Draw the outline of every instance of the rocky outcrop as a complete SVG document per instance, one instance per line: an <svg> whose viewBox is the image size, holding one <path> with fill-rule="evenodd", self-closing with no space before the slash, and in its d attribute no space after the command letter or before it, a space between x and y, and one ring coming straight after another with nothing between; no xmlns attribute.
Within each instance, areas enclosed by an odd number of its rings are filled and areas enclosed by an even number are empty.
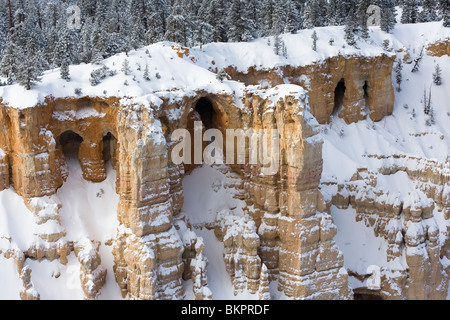
<svg viewBox="0 0 450 320"><path fill-rule="evenodd" d="M450 39L446 38L448 39L441 40L430 44L426 47L427 55L436 57L440 57L445 55L450 56Z"/></svg>
<svg viewBox="0 0 450 320"><path fill-rule="evenodd" d="M25 253L25 257L59 259L65 264L71 251L75 251L81 266L81 281L86 298L92 299L97 296L105 278L96 243L67 243L58 213L61 205L55 195L67 177L66 158L78 158L85 180L98 183L106 178L105 161L111 160L117 175L116 190L120 197L117 216L120 225L113 243L114 274L123 296L132 299L180 299L184 297L182 281L192 279L195 299L208 299L212 296L207 285L206 268L207 264L201 239L197 237L180 213L183 203L182 180L196 165L174 164L170 156L175 144L170 135L177 129L186 129L193 133L195 121L203 121L203 129L215 128L227 136L227 129L277 130L279 137L277 168L272 174L265 174L269 168L263 163L230 164L224 170L234 174L231 180L234 198L245 201L244 216L236 216L227 212L220 212L213 227L217 236L225 245L224 261L237 293L245 288L264 299L269 298L268 281L278 280L279 290L293 299L344 299L352 297L347 273L343 267L343 256L333 239L336 233L327 205L319 189L322 170L322 145L317 122L326 123L334 111L348 123L360 120L368 115L376 122L392 112L394 98L391 77L393 58L383 55L375 57L332 57L320 64L294 68L285 66L278 70L261 71L251 70L244 74L228 68L229 77L249 85L229 93L200 90L186 94L179 90L155 93L146 105L115 97L47 98L45 102L32 108L20 109L4 106L0 107L0 121L5 124L0 130L0 188L7 188L11 184L35 215L39 241ZM307 91L296 85L283 85L285 79L308 89ZM247 144L243 157L249 159L251 150Z"/></svg>
<svg viewBox="0 0 450 320"><path fill-rule="evenodd" d="M224 256L225 266L232 279L236 294L247 288L250 293L254 294L258 291L261 268L261 260L258 254L257 250L260 244L260 239L256 232L256 227L254 221L247 219L249 218L235 216L226 211L221 211L217 217L217 224L215 230L216 237L224 244L225 249Z"/></svg>
<svg viewBox="0 0 450 320"><path fill-rule="evenodd" d="M229 67L225 69L231 79L241 81L248 85L274 86L286 83L297 84L307 89L309 96L309 104L311 112L320 124L329 122L334 112L348 123L356 122L369 116L373 121L379 121L393 112L395 96L391 78L393 64L396 57L384 55L374 57L364 57L354 56L348 57L338 56L329 58L322 62L302 67L283 66L275 70L258 70L253 67L249 68L246 73L238 72L235 67Z"/></svg>
<svg viewBox="0 0 450 320"><path fill-rule="evenodd" d="M94 243L87 239L84 240L79 242L74 245L74 251L80 264L80 278L82 289L87 300L92 300L96 298L100 292L100 290L104 284L106 279L106 269L103 268L101 264L101 258L99 252L98 253L100 242L94 242Z"/></svg>
<svg viewBox="0 0 450 320"><path fill-rule="evenodd" d="M448 290L448 271L444 260L448 258L448 222L446 230L439 230L434 213L435 208L444 213L444 219L447 211L447 189L450 177L447 164L400 155L389 157L378 157L372 155L368 157L384 161L377 172L370 172L366 169L360 169L349 182L335 186L335 191L331 203L339 208L346 208L350 206L357 210L356 221L363 221L368 227L372 228L376 236L384 238L387 244L386 253L387 262L391 267L381 269L381 289L379 293L383 299L446 299ZM377 175L392 175L403 171L415 185L417 189L406 194L397 193L393 194L381 187L377 187ZM322 189L333 190L332 184L324 183ZM406 265L400 262L405 261Z"/></svg>
<svg viewBox="0 0 450 320"><path fill-rule="evenodd" d="M21 278L23 287L20 293L20 296L21 300L40 300L40 295L35 289L31 279L31 274L32 270L28 265L21 270L20 277Z"/></svg>

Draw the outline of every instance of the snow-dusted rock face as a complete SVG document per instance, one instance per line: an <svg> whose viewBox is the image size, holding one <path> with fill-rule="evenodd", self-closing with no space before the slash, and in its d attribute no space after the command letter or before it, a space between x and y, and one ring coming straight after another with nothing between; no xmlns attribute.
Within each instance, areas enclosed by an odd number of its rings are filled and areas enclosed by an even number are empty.
<svg viewBox="0 0 450 320"><path fill-rule="evenodd" d="M279 129L282 153L279 174L274 176L261 175L262 165L232 165L228 170L237 172L241 190L236 196L247 203L247 216L240 229L240 219L217 219L216 223L223 226L218 234L226 248L224 258L237 292L245 287L254 294L260 290L261 264L267 265L261 281L268 275L273 279L279 277L280 289L288 296L296 298L349 298L346 274L342 270L342 257L331 237L320 238L322 217L316 214L326 209L318 188L322 167L321 140L318 136L317 122L307 109L307 95L303 89L294 85L283 85L268 90L249 86L240 97L202 91L175 99L160 98L161 103L148 108L135 104L123 105L115 98L47 99L45 104L26 109L2 108L3 132L1 143L11 170L11 176L1 177L5 181L10 180L17 193L23 197L35 214L38 225L54 223L42 231L39 253L25 252L25 257L60 259L63 264L72 249L81 260L81 279L86 298L94 298L105 279L105 273L98 265L100 260L93 245L67 242L58 214L61 205L55 195L68 175L65 166L67 157L78 157L85 181L100 182L106 178L105 161L111 159L117 174L116 190L120 197L117 217L120 224L114 244L115 276L123 295L136 299L170 299L183 297L182 278L193 278L196 298L210 298L206 280L206 262L204 258L201 239L189 244L183 243L174 222L183 207L182 178L196 166L173 165L169 156L173 145L170 141L171 132L180 128L192 130L193 120L205 120L194 110L199 100L208 101L213 113L212 126L224 132L227 128ZM323 285L312 284L323 277ZM82 253L88 249L94 253L90 256Z"/></svg>
<svg viewBox="0 0 450 320"><path fill-rule="evenodd" d="M282 66L275 69L262 70L251 67L245 72L237 71L235 66L226 68L227 73L234 79L241 81L249 85L264 84L272 86L288 82L302 86L308 90L310 110L320 124L329 122L334 112L348 123L356 122L369 116L373 121L379 121L392 113L394 106L394 89L391 79L395 57L391 55L381 54L373 57L349 56L344 57L340 55L331 57L323 61L304 66ZM336 93L340 83L345 91L341 93L340 101L336 101Z"/></svg>
<svg viewBox="0 0 450 320"><path fill-rule="evenodd" d="M342 125L340 139L348 129L356 136L363 132L364 119L372 126L393 112L394 96L392 81L393 54L388 54L375 45L364 55L355 55L352 48L340 55L340 45L327 49L337 51L318 60L306 55L306 63L290 64L272 55L260 55L273 63L266 69L256 67L257 63L228 63L218 48L223 44L212 44L202 52L173 45L159 44L149 48L151 52L136 51L129 54L141 67L150 62L163 68L173 63L180 73L165 82L126 79L126 86L112 76L96 86L83 88L86 97L72 98L73 87L86 79L81 65L68 86L55 91L53 73L45 78L42 90L52 88L52 95L35 104L19 107L21 100L14 95L16 87L3 89L5 103L0 108L0 189L20 195L33 217L23 222L29 235L18 247L16 239L0 234L0 254L14 261L22 281L21 298L36 299L40 297L32 280L34 276L26 262L29 258L55 260L67 265L73 251L79 263L82 297L92 299L98 297L111 272L106 273L100 254L102 246L111 246L114 259L113 275L123 297L134 299L181 299L187 296L185 283L191 280L194 299L214 299L208 272L207 242L198 236L196 228L214 231L215 237L223 243L223 261L236 295L245 291L262 299L285 297L297 299L348 299L354 296L349 283L357 278L364 284L353 287L387 299L420 299L445 298L448 290L449 240L450 198L448 161L426 159L401 153L375 153L354 151L340 152L336 145L345 148L346 144L332 141L338 136L320 131L331 129L330 118ZM205 128L215 128L226 134L225 129L277 129L280 135L279 171L274 175L264 175L262 165L234 165L214 167L226 177L226 183L212 182L211 189L226 191L240 206L195 213L205 218L200 222L182 210L186 206L184 182L199 166L174 164L170 156L175 145L170 138L176 129L186 129L193 134L195 121L202 121ZM100 244L92 239L74 239L61 217L64 207L57 194L68 177L70 158L79 160L83 179L97 184L108 178L106 165L109 161L117 174L115 187L119 198L116 233L113 239ZM331 215L338 209L355 210L356 222L363 221L386 245L385 255L375 263L381 263L381 288L371 290L365 282L370 275L360 268L360 261L345 266L345 257L337 245L338 231ZM349 155L360 152L371 166L353 168ZM409 186L400 195L389 188L392 180ZM241 48L246 52L267 46L260 41L247 44ZM225 69L229 79L222 82L214 78L220 67ZM112 67L125 57L118 55L104 62ZM211 118L205 119L197 107L206 105ZM286 35L287 43L298 43L297 35ZM436 221L435 208L444 214L445 221ZM278 282L276 295L269 287L270 282ZM230 51L230 61L242 57ZM394 50L400 54L399 45L394 41ZM378 257L379 248L368 253Z"/></svg>
<svg viewBox="0 0 450 320"><path fill-rule="evenodd" d="M447 39L437 41L428 45L427 44L426 50L428 55L437 57L441 57L445 55L449 56L450 54L450 38L445 38Z"/></svg>
<svg viewBox="0 0 450 320"><path fill-rule="evenodd" d="M441 258L448 259L450 253L449 248L448 227L444 230L439 230L437 221L433 213L435 206L448 219L448 205L446 196L450 178L448 164L439 163L435 161L402 156L395 156L388 159L389 163L380 168L378 173L370 172L366 169L359 169L349 182L344 184L325 183L322 190L330 190L337 186L337 190L330 204L342 209L346 209L350 206L356 210L356 220L364 222L366 226L372 229L377 237L384 238L387 244L386 253L386 260L390 267L381 270L382 280L380 294L383 299L446 299L448 292L448 267L442 263ZM390 181L403 181L405 190L398 192L393 192L384 186L388 185L384 181L379 185L378 180ZM416 185L412 191L407 185L410 180ZM406 261L407 269L401 261Z"/></svg>

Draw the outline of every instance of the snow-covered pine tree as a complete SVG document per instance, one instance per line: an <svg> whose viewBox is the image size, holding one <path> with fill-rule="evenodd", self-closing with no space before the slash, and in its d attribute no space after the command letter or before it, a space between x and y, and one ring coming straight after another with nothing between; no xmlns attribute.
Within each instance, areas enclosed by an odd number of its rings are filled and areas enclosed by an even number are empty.
<svg viewBox="0 0 450 320"><path fill-rule="evenodd" d="M419 13L417 0L409 0L403 2L402 9L403 9L401 19L401 23L405 24L410 23L415 23L417 22Z"/></svg>
<svg viewBox="0 0 450 320"><path fill-rule="evenodd" d="M125 59L122 64L122 66L121 71L126 75L130 75L132 71L131 70L130 64L128 59Z"/></svg>
<svg viewBox="0 0 450 320"><path fill-rule="evenodd" d="M253 39L262 35L259 29L260 23L260 0L243 0L244 4L244 16L245 24L244 41L249 41ZM284 1L281 1L280 8L284 8ZM288 16L285 16L285 20L287 20Z"/></svg>
<svg viewBox="0 0 450 320"><path fill-rule="evenodd" d="M60 67L64 61L67 65L67 66L71 63L70 58L70 53L69 48L70 44L70 40L67 29L65 28L61 28L62 30L60 31L59 38L54 49L53 59L52 60L54 65Z"/></svg>
<svg viewBox="0 0 450 320"><path fill-rule="evenodd" d="M67 60L63 60L61 64L60 71L60 75L61 79L68 81L70 80L70 75L69 64Z"/></svg>
<svg viewBox="0 0 450 320"><path fill-rule="evenodd" d="M147 21L148 26L145 34L146 42L150 44L155 43L164 39L164 35L166 31L166 20L169 15L171 11L169 6L166 1L162 0L148 0L147 11L148 11L147 16L148 16Z"/></svg>
<svg viewBox="0 0 450 320"><path fill-rule="evenodd" d="M5 2L1 1L3 2L0 2L0 62L2 57L1 53L6 49L8 36L9 34L9 30L6 6Z"/></svg>
<svg viewBox="0 0 450 320"><path fill-rule="evenodd" d="M96 62L100 56L102 59L107 56L106 55L106 50L107 36L106 32L103 28L101 22L98 21L98 17L96 19L91 30L91 47L92 53L91 62Z"/></svg>
<svg viewBox="0 0 450 320"><path fill-rule="evenodd" d="M327 9L328 5L325 0L311 0L306 3L302 18L303 28L310 29L314 27L320 27L326 25L327 15Z"/></svg>
<svg viewBox="0 0 450 320"><path fill-rule="evenodd" d="M317 42L318 38L317 36L317 32L314 30L311 37L313 41L312 42L312 49L315 51L317 51Z"/></svg>
<svg viewBox="0 0 450 320"><path fill-rule="evenodd" d="M186 19L185 15L184 4L182 0L176 0L172 8L172 12L167 19L167 30L164 36L165 40L174 42L184 45L182 46L187 46L188 42L188 36L191 32L189 23Z"/></svg>
<svg viewBox="0 0 450 320"><path fill-rule="evenodd" d="M397 86L397 91L399 92L401 91L402 75L403 65L401 59L397 59L396 64L394 68L395 75Z"/></svg>
<svg viewBox="0 0 450 320"><path fill-rule="evenodd" d="M347 44L351 46L355 46L356 44L355 34L357 30L357 23L354 11L350 11L347 17L344 31L345 35L345 40Z"/></svg>
<svg viewBox="0 0 450 320"><path fill-rule="evenodd" d="M437 5L436 0L423 0L422 9L422 10L419 14L419 19L417 19L421 22L427 22L438 21L439 19L436 10Z"/></svg>
<svg viewBox="0 0 450 320"><path fill-rule="evenodd" d="M425 122L427 126L430 126L435 124L434 112L432 104L432 91L430 86L430 90L427 98L427 92L425 87L424 92L424 96L423 100L424 106L424 114L427 115L428 115L428 117Z"/></svg>
<svg viewBox="0 0 450 320"><path fill-rule="evenodd" d="M442 83L442 71L438 63L435 68L435 72L433 74L433 81L435 85L440 86Z"/></svg>
<svg viewBox="0 0 450 320"><path fill-rule="evenodd" d="M284 4L283 7L285 14L286 18L285 21L284 32L294 34L299 29L300 25L300 14L294 0L284 0Z"/></svg>
<svg viewBox="0 0 450 320"><path fill-rule="evenodd" d="M368 14L367 16L367 11L370 5L370 0L360 0L357 9L357 13L358 25L360 32L361 36L363 39L367 39L370 37L369 33L369 29L367 24Z"/></svg>
<svg viewBox="0 0 450 320"><path fill-rule="evenodd" d="M273 47L274 45L274 52L276 55L280 55L282 47L281 46L281 37L280 33L275 33L274 36Z"/></svg>
<svg viewBox="0 0 450 320"><path fill-rule="evenodd" d="M273 31L275 18L274 19L275 11L275 5L274 0L263 0L261 5L260 12L261 17L260 19L261 23L262 33L263 36L267 36L272 35Z"/></svg>
<svg viewBox="0 0 450 320"><path fill-rule="evenodd" d="M199 15L203 21L209 25L210 31L206 37L211 39L209 42L222 42L226 40L225 33L225 23L224 16L223 1L219 0L203 0L199 10Z"/></svg>
<svg viewBox="0 0 450 320"><path fill-rule="evenodd" d="M32 42L32 48L37 51L45 46L45 40L42 29L42 22L38 22L41 16L41 11L40 7L42 2L35 0L28 0L25 5L26 16L24 22L24 30L27 34L25 35L27 43Z"/></svg>
<svg viewBox="0 0 450 320"><path fill-rule="evenodd" d="M230 41L238 42L245 41L246 33L246 28L245 24L246 22L245 15L244 2L241 0L232 0L230 9L227 21L228 30L227 35Z"/></svg>
<svg viewBox="0 0 450 320"><path fill-rule="evenodd" d="M20 85L25 87L26 90L30 90L33 85L41 81L42 70L39 67L40 64L37 57L31 48L31 43L27 48L27 52L23 55L24 59L19 66L18 70L17 79Z"/></svg>
<svg viewBox="0 0 450 320"><path fill-rule="evenodd" d="M339 0L329 0L327 6L327 13L326 17L327 25L330 26L335 26L339 25L338 11L339 7L338 2L339 4Z"/></svg>
<svg viewBox="0 0 450 320"><path fill-rule="evenodd" d="M11 84L15 81L17 77L20 64L23 60L23 52L15 44L10 37L3 55L2 59L0 63L0 74L7 78L7 84Z"/></svg>
<svg viewBox="0 0 450 320"><path fill-rule="evenodd" d="M379 0L378 5L380 6L381 12L381 17L380 26L381 30L382 30L388 33L391 33L395 26L396 22L396 11L395 4L394 0Z"/></svg>
<svg viewBox="0 0 450 320"><path fill-rule="evenodd" d="M150 81L149 68L147 63L144 71L143 77L146 81Z"/></svg>
<svg viewBox="0 0 450 320"><path fill-rule="evenodd" d="M444 27L450 27L450 0L439 0L439 4L438 8L442 19L443 19L443 23Z"/></svg>
<svg viewBox="0 0 450 320"><path fill-rule="evenodd" d="M203 0L199 8L198 13L198 18L197 27L195 30L195 36L194 40L195 44L201 46L204 44L209 43L214 41L215 27L210 24L211 19L208 17L209 13L209 7L210 3L206 0Z"/></svg>
<svg viewBox="0 0 450 320"><path fill-rule="evenodd" d="M357 0L340 0L342 1L338 1L336 18L337 20L337 25L345 25L349 14L354 14L356 18Z"/></svg>
<svg viewBox="0 0 450 320"><path fill-rule="evenodd" d="M222 69L217 73L216 77L217 81L218 79L222 84L224 80L227 79L227 74L224 69Z"/></svg>

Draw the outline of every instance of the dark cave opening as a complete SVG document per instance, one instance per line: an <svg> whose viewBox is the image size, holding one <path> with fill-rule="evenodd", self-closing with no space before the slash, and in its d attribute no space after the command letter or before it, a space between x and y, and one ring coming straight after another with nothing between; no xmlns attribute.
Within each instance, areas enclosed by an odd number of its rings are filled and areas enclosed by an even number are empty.
<svg viewBox="0 0 450 320"><path fill-rule="evenodd" d="M115 155L117 148L117 140L114 135L112 135L109 131L103 138L103 152L102 150L103 159L105 163L113 159L115 159Z"/></svg>
<svg viewBox="0 0 450 320"><path fill-rule="evenodd" d="M204 126L206 130L217 128L216 124L217 120L217 114L210 100L206 98L200 98L196 104L196 105L195 109L200 116Z"/></svg>
<svg viewBox="0 0 450 320"><path fill-rule="evenodd" d="M344 79L341 79L338 83L335 90L335 95L334 104L333 115L337 114L340 108L343 104L346 88Z"/></svg>
<svg viewBox="0 0 450 320"><path fill-rule="evenodd" d="M64 155L68 158L74 158L78 159L78 154L80 146L83 141L83 138L78 134L70 130L69 130L62 133L59 138L59 143L63 150Z"/></svg>
<svg viewBox="0 0 450 320"><path fill-rule="evenodd" d="M368 92L369 86L368 81L365 81L364 84L363 88L364 94L365 103L366 107L368 106L368 102L369 96Z"/></svg>

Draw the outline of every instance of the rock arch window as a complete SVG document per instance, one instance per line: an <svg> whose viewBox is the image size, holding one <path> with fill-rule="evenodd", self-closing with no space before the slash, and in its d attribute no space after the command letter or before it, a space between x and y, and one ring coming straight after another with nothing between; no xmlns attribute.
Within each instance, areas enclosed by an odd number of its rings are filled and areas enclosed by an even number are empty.
<svg viewBox="0 0 450 320"><path fill-rule="evenodd" d="M74 158L78 159L78 155L79 149L83 140L83 138L78 134L73 131L69 130L64 132L60 135L60 136L58 140L59 146L61 147L66 158Z"/></svg>
<svg viewBox="0 0 450 320"><path fill-rule="evenodd" d="M334 104L333 115L337 114L340 108L343 104L346 88L344 79L341 79L338 83L335 90L335 95Z"/></svg>
<svg viewBox="0 0 450 320"><path fill-rule="evenodd" d="M114 135L110 132L108 132L103 138L103 152L102 150L103 159L105 163L109 161L111 161L113 168L115 168L116 162L117 141L117 140Z"/></svg>
<svg viewBox="0 0 450 320"><path fill-rule="evenodd" d="M369 89L369 84L367 80L364 83L363 88L365 104L365 107L368 107L368 103L369 95L368 91Z"/></svg>
<svg viewBox="0 0 450 320"><path fill-rule="evenodd" d="M196 104L195 109L200 116L204 126L206 130L214 128L218 128L218 115L213 105L209 99L207 98L200 98Z"/></svg>

